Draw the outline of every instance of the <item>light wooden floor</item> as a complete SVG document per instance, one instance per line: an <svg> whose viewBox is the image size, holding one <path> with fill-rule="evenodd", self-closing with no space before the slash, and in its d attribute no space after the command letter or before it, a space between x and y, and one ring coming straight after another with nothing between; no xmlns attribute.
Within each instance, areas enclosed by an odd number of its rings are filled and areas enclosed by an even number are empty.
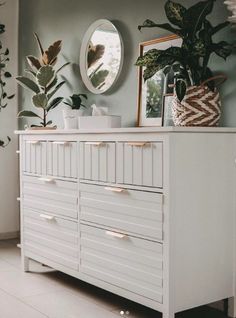
<svg viewBox="0 0 236 318"><path fill-rule="evenodd" d="M20 269L20 249L17 248L15 239L10 241L0 241L0 318L43 318L47 317L52 318L115 318L120 317L120 310L127 310L131 313L126 317L133 318L161 318L160 314L145 307L136 304L70 277L62 273L54 271L35 262L31 262L31 273L23 273ZM205 307L194 309L177 315L177 318L225 318L223 314L216 310Z"/></svg>

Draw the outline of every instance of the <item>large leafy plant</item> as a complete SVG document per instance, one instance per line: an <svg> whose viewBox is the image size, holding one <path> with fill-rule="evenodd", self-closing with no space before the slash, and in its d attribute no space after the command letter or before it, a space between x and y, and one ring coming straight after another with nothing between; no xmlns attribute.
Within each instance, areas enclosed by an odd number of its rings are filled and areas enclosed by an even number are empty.
<svg viewBox="0 0 236 318"><path fill-rule="evenodd" d="M165 50L152 49L142 56L138 58L136 65L145 67L144 76L145 82L159 71L169 72L171 67L175 73L176 83L175 87L178 98L181 101L185 95L187 87L191 85L199 85L204 81L212 76L212 72L209 66L209 62L210 58L213 53L224 59L226 59L232 52L232 45L225 41L215 42L213 40L214 35L221 30L229 25L229 22L223 22L214 27L208 19L208 15L212 12L215 0L201 1L187 9L179 3L168 0L165 5L165 13L170 23L159 24L147 19L143 24L139 26L139 31L143 28L151 28L158 27L178 35L182 39L182 43L181 47L172 46ZM209 84L210 89L214 90L214 82Z"/></svg>
<svg viewBox="0 0 236 318"><path fill-rule="evenodd" d="M65 81L58 81L58 74L63 68L70 63L66 63L56 70L54 68L58 58L58 54L59 54L61 50L61 46L62 42L58 41L54 42L47 50L44 50L37 34L34 35L38 44L41 55L41 57L37 58L31 55L26 57L28 64L30 68L25 70L26 73L30 74L31 78L24 76L20 76L16 78L17 82L23 87L28 89L33 93L32 102L35 107L41 110L41 115L38 114L30 110L23 110L19 112L18 117L33 117L41 119L40 125L33 125L30 127L45 127L51 125L53 121L48 121L47 118L48 113L59 105L63 99L63 97L58 97L54 98L54 96L58 91L65 83Z"/></svg>
<svg viewBox="0 0 236 318"><path fill-rule="evenodd" d="M7 79L12 77L11 73L7 70L7 64L9 61L9 50L8 48L4 48L2 43L0 40L0 113L2 109L6 108L8 104L8 100L12 99L16 95L12 94L8 94L6 90L7 83ZM9 136L7 138L7 142L3 141L5 140L0 139L0 147L6 147L6 146L10 141L11 140ZM5 26L4 24L0 24L0 35L1 35L6 32L5 31ZM0 6L4 5L2 3Z"/></svg>
<svg viewBox="0 0 236 318"><path fill-rule="evenodd" d="M74 94L71 96L70 97L69 101L64 102L64 104L65 104L71 107L71 109L75 110L79 110L82 107L86 108L86 107L83 103L82 98L86 99L87 101L87 95L85 94Z"/></svg>

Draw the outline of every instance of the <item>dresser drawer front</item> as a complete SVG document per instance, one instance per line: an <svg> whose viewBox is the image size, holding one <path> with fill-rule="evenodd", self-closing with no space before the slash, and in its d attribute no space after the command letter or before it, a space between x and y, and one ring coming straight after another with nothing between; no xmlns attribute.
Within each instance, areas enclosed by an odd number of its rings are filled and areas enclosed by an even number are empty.
<svg viewBox="0 0 236 318"><path fill-rule="evenodd" d="M67 181L57 180L49 177L43 178L39 177L23 176L22 180L23 206L25 208L35 209L44 212L53 214L77 219L78 215L77 208L77 194L78 196L77 187L77 183Z"/></svg>
<svg viewBox="0 0 236 318"><path fill-rule="evenodd" d="M140 191L111 187L106 187L92 184L80 183L80 197L79 201L80 211L80 219L85 221L107 226L138 235L158 240L162 240L163 236L163 195L157 193Z"/></svg>
<svg viewBox="0 0 236 318"><path fill-rule="evenodd" d="M47 151L47 144L45 141L35 140L24 140L23 143L23 162L22 160L23 166L23 172L28 173L26 174L41 175L45 175L47 170L47 161L46 157Z"/></svg>
<svg viewBox="0 0 236 318"><path fill-rule="evenodd" d="M77 155L77 143L68 141L69 142L57 141L49 141L47 147L47 175L59 177L72 178L77 178L77 164L78 160Z"/></svg>
<svg viewBox="0 0 236 318"><path fill-rule="evenodd" d="M117 183L134 185L152 187L163 188L163 142L158 142L117 142Z"/></svg>
<svg viewBox="0 0 236 318"><path fill-rule="evenodd" d="M105 229L98 228L81 224L81 259L80 268L81 272L97 278L135 293L156 301L162 303L163 265L162 248L162 244L129 236L120 237L112 236L113 232L110 232Z"/></svg>
<svg viewBox="0 0 236 318"><path fill-rule="evenodd" d="M25 252L29 251L49 259L55 262L76 270L78 269L79 260L78 233L78 226L77 222L70 221L58 218L49 214L41 214L32 209L25 208L23 220L24 234L23 236Z"/></svg>
<svg viewBox="0 0 236 318"><path fill-rule="evenodd" d="M116 157L115 159L116 148L114 142L80 142L80 179L99 181L104 182L108 182L115 183L115 163Z"/></svg>

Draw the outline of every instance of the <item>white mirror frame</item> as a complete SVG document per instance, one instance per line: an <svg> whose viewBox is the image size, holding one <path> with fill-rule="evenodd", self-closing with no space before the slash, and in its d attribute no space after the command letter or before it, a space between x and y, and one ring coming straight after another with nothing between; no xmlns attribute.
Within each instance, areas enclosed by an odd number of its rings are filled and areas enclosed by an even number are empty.
<svg viewBox="0 0 236 318"><path fill-rule="evenodd" d="M95 94L102 94L110 90L114 85L116 83L119 76L120 75L123 64L124 56L124 47L122 38L119 32L112 22L108 20L104 19L100 19L91 24L90 26L86 32L83 39L80 52L80 70L82 79L85 85L88 89L90 91ZM92 84L87 74L87 59L88 47L88 43L91 37L97 28L103 24L109 24L116 30L120 40L121 46L121 57L119 69L115 78L112 84L109 88L105 89L104 90L95 88Z"/></svg>

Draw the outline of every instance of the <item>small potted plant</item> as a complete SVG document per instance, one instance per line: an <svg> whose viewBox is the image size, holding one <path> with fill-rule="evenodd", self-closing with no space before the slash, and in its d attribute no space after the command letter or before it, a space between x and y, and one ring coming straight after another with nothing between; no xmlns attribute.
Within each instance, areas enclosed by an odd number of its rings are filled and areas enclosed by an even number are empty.
<svg viewBox="0 0 236 318"><path fill-rule="evenodd" d="M168 0L165 5L165 9L166 15L170 23L158 24L150 20L146 20L143 24L139 26L139 31L143 28L152 28L156 27L161 28L178 35L182 39L182 43L181 47L172 46L165 50L160 50L152 49L142 56L138 58L136 65L145 67L144 76L144 80L149 79L158 72L162 70L167 73L171 68L175 75L175 93L172 108L173 118L175 126L214 126L218 125L221 113L221 106L218 92L215 80L221 78L225 79L225 75L214 76L209 66L210 58L214 53L225 60L232 52L233 46L225 41L215 42L213 40L214 35L224 28L228 26L230 22L223 22L214 27L208 19L208 15L212 12L215 0L200 1L189 8L188 9L178 3Z"/></svg>
<svg viewBox="0 0 236 318"><path fill-rule="evenodd" d="M78 128L78 117L83 116L84 109L87 107L83 104L82 98L87 100L87 95L85 94L72 94L74 95L70 96L68 101L67 101L63 103L68 107L63 110L64 126L65 129L74 129Z"/></svg>
<svg viewBox="0 0 236 318"><path fill-rule="evenodd" d="M44 50L38 37L36 33L35 35L40 51L41 55L40 59L30 55L26 57L30 70L26 69L25 72L29 74L33 79L23 76L18 76L16 79L19 84L23 87L28 89L33 92L32 103L41 113L36 113L30 110L23 110L19 112L18 117L32 117L40 119L40 124L35 125L31 125L31 127L39 129L42 128L44 129L55 128L55 126L51 126L53 121L47 119L48 113L59 105L63 99L63 97L53 97L58 91L65 83L65 81L58 81L59 76L58 76L62 69L70 63L66 63L56 70L54 68L58 58L58 54L60 53L62 41L57 41L50 46L47 50Z"/></svg>

